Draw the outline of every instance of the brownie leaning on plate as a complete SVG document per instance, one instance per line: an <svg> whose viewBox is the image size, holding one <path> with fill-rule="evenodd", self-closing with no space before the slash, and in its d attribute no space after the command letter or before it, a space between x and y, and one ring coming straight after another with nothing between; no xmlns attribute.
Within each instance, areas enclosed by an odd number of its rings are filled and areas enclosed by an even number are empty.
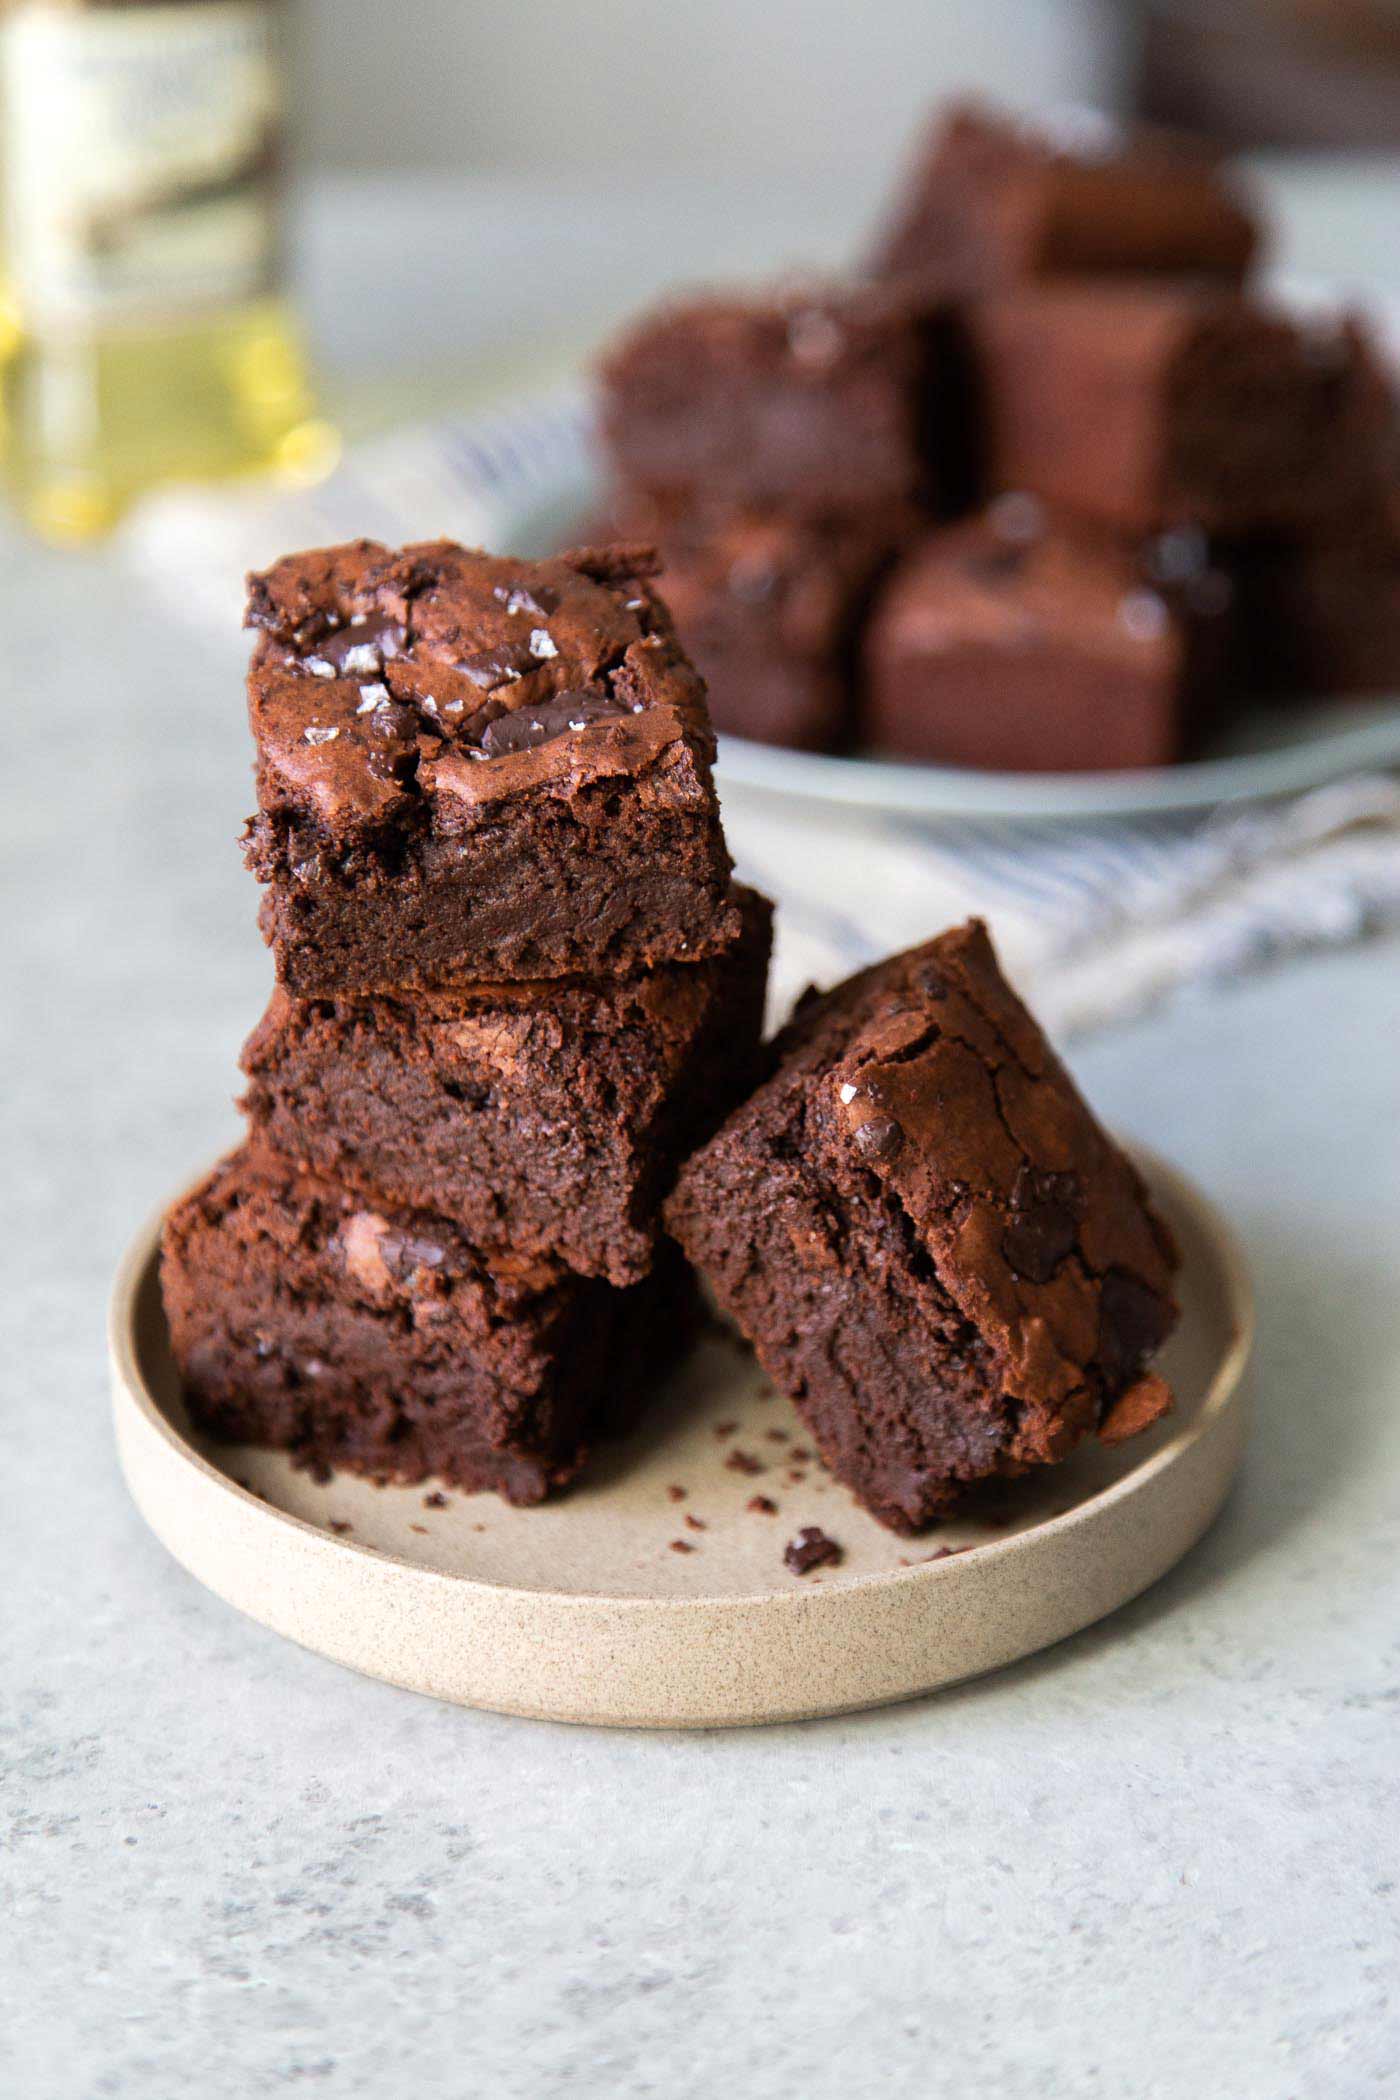
<svg viewBox="0 0 1400 2100"><path fill-rule="evenodd" d="M1148 1361L1174 1325L1175 1250L1131 1163L1098 1125L1033 1020L1003 980L985 928L976 920L804 1001L776 1045L777 1071L685 1168L666 1210L667 1223L778 1385L793 1398L832 1469L886 1525L913 1532L947 1511L973 1483L1057 1462L1093 1431L1111 1442L1146 1426L1169 1407L1171 1395Z"/></svg>

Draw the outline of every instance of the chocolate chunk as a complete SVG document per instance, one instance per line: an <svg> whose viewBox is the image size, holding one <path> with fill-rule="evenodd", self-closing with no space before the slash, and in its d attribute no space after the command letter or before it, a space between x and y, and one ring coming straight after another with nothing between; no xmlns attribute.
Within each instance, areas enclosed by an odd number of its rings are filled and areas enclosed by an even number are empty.
<svg viewBox="0 0 1400 2100"><path fill-rule="evenodd" d="M888 1161L900 1150L903 1142L903 1132L897 1121L887 1116L876 1115L858 1124L852 1134L857 1147L864 1156L875 1161Z"/></svg>
<svg viewBox="0 0 1400 2100"><path fill-rule="evenodd" d="M503 643L495 647L465 655L455 666L476 685L488 691L514 681L535 667L535 661L527 648L521 645Z"/></svg>
<svg viewBox="0 0 1400 2100"><path fill-rule="evenodd" d="M491 721L480 735L479 747L489 759L534 748L598 722L629 714L631 710L607 693L580 689L562 693L538 706L521 708Z"/></svg>
<svg viewBox="0 0 1400 2100"><path fill-rule="evenodd" d="M783 1558L786 1565L793 1573L803 1575L821 1566L838 1564L844 1557L842 1547L816 1526L807 1526L800 1530L786 1545Z"/></svg>
<svg viewBox="0 0 1400 2100"><path fill-rule="evenodd" d="M447 1251L442 1244L424 1237L390 1227L378 1237L379 1256L390 1273L401 1280L406 1280L420 1270L440 1268L446 1259Z"/></svg>
<svg viewBox="0 0 1400 2100"><path fill-rule="evenodd" d="M508 613L526 613L539 618L545 618L558 609L561 600L558 592L535 581L528 586L522 583L494 585L493 596L504 605Z"/></svg>
<svg viewBox="0 0 1400 2100"><path fill-rule="evenodd" d="M1020 1170L1012 1194L1013 1219L1004 1230L1001 1243L1003 1256L1012 1272L1024 1281L1040 1284L1050 1283L1061 1263L1076 1245L1083 1192L1075 1174L1041 1170L1026 1163Z"/></svg>
<svg viewBox="0 0 1400 2100"><path fill-rule="evenodd" d="M1100 1376L1109 1391L1118 1391L1132 1383L1145 1360L1159 1347L1174 1322L1174 1311L1169 1302L1122 1269L1112 1269L1103 1277L1100 1289L1100 1316L1097 1361Z"/></svg>
<svg viewBox="0 0 1400 2100"><path fill-rule="evenodd" d="M373 677L383 666L384 662L397 656L406 642L403 624L387 614L375 613L348 622L317 637L304 653L331 665L337 675Z"/></svg>

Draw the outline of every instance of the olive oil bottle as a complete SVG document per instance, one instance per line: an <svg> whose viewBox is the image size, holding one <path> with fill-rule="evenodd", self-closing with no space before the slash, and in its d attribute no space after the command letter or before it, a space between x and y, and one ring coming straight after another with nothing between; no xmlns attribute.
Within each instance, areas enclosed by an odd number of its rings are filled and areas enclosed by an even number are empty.
<svg viewBox="0 0 1400 2100"><path fill-rule="evenodd" d="M282 76L278 10L266 0L0 0L0 250L5 278L0 293L0 465L15 502L34 528L52 539L79 541L106 530L140 492L158 482L226 476L267 467L310 479L331 463L334 436L314 413L302 349L280 286L279 172L282 152Z"/></svg>

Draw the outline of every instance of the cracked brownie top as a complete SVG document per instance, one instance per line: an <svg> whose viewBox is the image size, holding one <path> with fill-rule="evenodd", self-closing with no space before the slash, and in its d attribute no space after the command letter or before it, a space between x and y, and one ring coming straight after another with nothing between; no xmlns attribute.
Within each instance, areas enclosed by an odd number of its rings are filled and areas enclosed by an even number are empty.
<svg viewBox="0 0 1400 2100"><path fill-rule="evenodd" d="M250 718L265 773L284 794L312 805L319 823L334 836L393 823L417 804L473 806L530 788L568 794L587 781L647 771L680 741L708 760L714 748L701 683L679 649L669 616L648 582L659 564L649 548L580 550L536 563L492 556L441 540L392 550L370 540L292 555L249 581L247 624L260 631L249 676Z"/></svg>
<svg viewBox="0 0 1400 2100"><path fill-rule="evenodd" d="M951 1300L997 1357L1007 1391L1040 1401L1064 1400L1087 1385L1112 1395L1129 1382L1175 1322L1171 1283L1178 1259L1168 1231L1152 1210L1136 1169L1098 1124L1030 1015L1005 983L983 923L975 920L857 976L828 996L806 1000L776 1046L782 1089L805 1072L805 1143L835 1190L870 1176L898 1205ZM1157 1381L1131 1398L1133 1409L1166 1407L1167 1390Z"/></svg>

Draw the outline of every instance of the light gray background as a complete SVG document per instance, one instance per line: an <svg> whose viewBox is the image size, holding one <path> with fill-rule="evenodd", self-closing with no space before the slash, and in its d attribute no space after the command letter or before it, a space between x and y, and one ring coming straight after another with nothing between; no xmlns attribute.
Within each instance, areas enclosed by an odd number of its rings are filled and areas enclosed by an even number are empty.
<svg viewBox="0 0 1400 2100"><path fill-rule="evenodd" d="M1030 101L1091 97L1109 88L1131 7L1097 0L648 0L404 0L301 0L297 29L301 53L299 131L304 149L317 161L342 167L632 169L644 184L654 163L703 170L836 171L858 183L884 176L891 150L930 100L953 89L980 87Z"/></svg>

